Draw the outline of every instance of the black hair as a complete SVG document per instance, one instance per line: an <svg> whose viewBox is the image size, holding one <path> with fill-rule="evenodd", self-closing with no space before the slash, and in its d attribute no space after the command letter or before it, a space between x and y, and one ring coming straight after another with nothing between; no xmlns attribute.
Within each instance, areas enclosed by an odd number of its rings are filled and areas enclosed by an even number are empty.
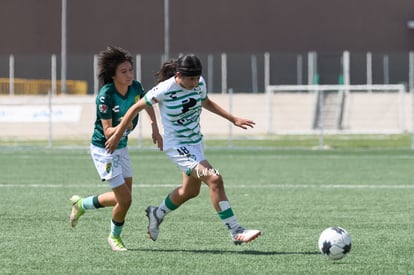
<svg viewBox="0 0 414 275"><path fill-rule="evenodd" d="M159 71L155 74L156 80L156 84L170 78L178 72L185 76L200 76L202 73L202 66L201 62L198 57L192 54L184 55L175 60L171 59L164 63Z"/></svg>
<svg viewBox="0 0 414 275"><path fill-rule="evenodd" d="M100 52L99 55L98 68L99 66L98 79L102 85L113 82L112 77L115 75L118 65L126 61L130 62L133 67L133 60L131 54L127 51L119 47L108 46L106 50Z"/></svg>

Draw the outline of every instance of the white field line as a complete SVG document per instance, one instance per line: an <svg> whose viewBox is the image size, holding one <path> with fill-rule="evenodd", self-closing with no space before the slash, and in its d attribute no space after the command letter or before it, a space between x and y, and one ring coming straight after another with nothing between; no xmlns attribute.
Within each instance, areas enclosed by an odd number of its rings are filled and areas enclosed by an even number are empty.
<svg viewBox="0 0 414 275"><path fill-rule="evenodd" d="M290 159L321 159L319 160L328 159L347 159L370 160L387 159L385 160L401 159L414 160L414 155L405 155L407 154L395 155L380 154L374 155L360 155L334 154L315 156L316 155L304 154L286 155L280 152L276 152L270 155L261 155L259 159L283 159L281 160ZM165 160L169 159L163 154L155 155L147 155L144 153L142 154L132 154L129 156L133 159L137 158L140 160L144 159ZM73 155L65 156L65 159L80 160L91 159L90 155L79 154L81 155ZM249 155L235 155L231 157L241 159L250 159L255 158L255 153L253 152ZM42 158L38 155L22 155L16 157L19 159L37 159ZM56 158L61 158L61 156L51 155L47 157L51 159Z"/></svg>
<svg viewBox="0 0 414 275"><path fill-rule="evenodd" d="M311 184L307 185L299 184L277 184L255 185L247 185L243 184L241 185L228 185L224 187L227 189L414 189L414 185L405 185L379 184L367 185L362 184L358 185L352 184L343 184L321 185L317 185ZM53 184L0 184L0 188L68 188L78 188L83 185L76 185ZM132 187L137 188L173 188L177 187L177 184L139 184L137 183ZM85 187L92 188L97 187L108 188L108 186L104 184L100 185L94 185L82 186Z"/></svg>

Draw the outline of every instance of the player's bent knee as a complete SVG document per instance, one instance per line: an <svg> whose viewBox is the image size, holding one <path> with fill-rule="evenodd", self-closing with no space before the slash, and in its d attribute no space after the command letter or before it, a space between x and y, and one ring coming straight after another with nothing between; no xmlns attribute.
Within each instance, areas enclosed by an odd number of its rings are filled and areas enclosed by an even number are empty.
<svg viewBox="0 0 414 275"><path fill-rule="evenodd" d="M131 198L127 199L129 198L123 198L123 199L118 201L119 206L124 209L129 209L129 207L130 207L132 203L132 199Z"/></svg>

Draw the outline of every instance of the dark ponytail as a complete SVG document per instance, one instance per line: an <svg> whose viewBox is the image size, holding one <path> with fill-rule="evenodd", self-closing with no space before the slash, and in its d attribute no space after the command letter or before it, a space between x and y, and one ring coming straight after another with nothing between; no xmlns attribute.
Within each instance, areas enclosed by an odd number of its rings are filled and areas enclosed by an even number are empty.
<svg viewBox="0 0 414 275"><path fill-rule="evenodd" d="M184 55L175 60L172 59L164 63L159 71L155 75L156 79L156 83L159 83L170 78L178 72L182 74L180 75L187 76L200 76L202 73L202 67L201 62L197 56L193 55Z"/></svg>
<svg viewBox="0 0 414 275"><path fill-rule="evenodd" d="M161 69L157 72L155 73L156 83L159 83L170 78L176 74L176 65L175 60L171 59L163 63Z"/></svg>

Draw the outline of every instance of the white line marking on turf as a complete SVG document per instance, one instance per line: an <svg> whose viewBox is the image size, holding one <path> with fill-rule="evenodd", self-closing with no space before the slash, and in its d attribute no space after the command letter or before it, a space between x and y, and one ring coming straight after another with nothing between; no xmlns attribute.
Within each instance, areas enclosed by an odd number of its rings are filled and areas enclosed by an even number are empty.
<svg viewBox="0 0 414 275"><path fill-rule="evenodd" d="M315 188L324 189L414 189L414 185L409 185L375 184L342 184L320 185L311 184L307 185L301 184L275 184L249 185L243 184L241 185L228 185L224 187L227 189L293 189L317 189ZM108 185L80 185L48 184L0 184L0 188L78 188L82 187L93 188L97 187L101 188L108 188ZM173 188L178 186L175 184L141 184L137 183L132 187L137 188Z"/></svg>

